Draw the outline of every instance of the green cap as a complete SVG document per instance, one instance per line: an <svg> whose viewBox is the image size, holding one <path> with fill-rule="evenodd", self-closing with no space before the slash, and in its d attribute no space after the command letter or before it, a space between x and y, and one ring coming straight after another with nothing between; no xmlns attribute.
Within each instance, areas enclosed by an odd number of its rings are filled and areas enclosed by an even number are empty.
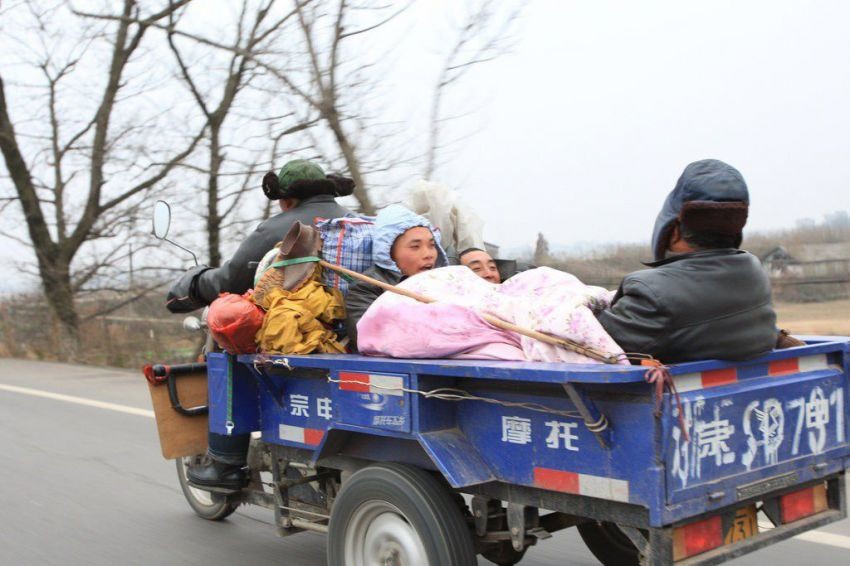
<svg viewBox="0 0 850 566"><path fill-rule="evenodd" d="M278 175L280 190L284 193L288 192L290 185L297 181L324 180L328 177L320 166L310 161L304 160L293 160L286 163L281 169Z"/></svg>

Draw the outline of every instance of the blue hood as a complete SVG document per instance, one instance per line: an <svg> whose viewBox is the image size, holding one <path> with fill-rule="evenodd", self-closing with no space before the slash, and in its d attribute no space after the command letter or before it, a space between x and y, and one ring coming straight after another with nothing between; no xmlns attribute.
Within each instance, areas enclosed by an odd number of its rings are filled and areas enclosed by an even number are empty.
<svg viewBox="0 0 850 566"><path fill-rule="evenodd" d="M665 259L669 235L681 212L684 203L694 201L732 202L737 201L749 204L748 188L740 172L733 167L721 161L713 159L708 159L690 163L685 169L672 192L668 196L656 220L652 238L652 248L655 262Z"/></svg>
<svg viewBox="0 0 850 566"><path fill-rule="evenodd" d="M382 209L377 215L372 236L372 255L374 263L380 267L398 273L402 273L391 257L390 252L395 239L409 229L415 227L426 227L433 233L437 248L437 258L434 267L442 267L448 265L447 257L440 243L440 233L423 217L412 212L403 206L395 204Z"/></svg>

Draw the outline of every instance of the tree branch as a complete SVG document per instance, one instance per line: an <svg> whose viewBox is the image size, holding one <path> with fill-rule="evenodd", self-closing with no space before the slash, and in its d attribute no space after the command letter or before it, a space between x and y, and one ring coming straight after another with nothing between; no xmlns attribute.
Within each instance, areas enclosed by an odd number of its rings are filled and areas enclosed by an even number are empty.
<svg viewBox="0 0 850 566"><path fill-rule="evenodd" d="M131 197L145 190L149 189L165 178L171 170L175 168L181 161L191 154L197 144L203 136L206 128L203 128L192 140L188 147L179 153L173 156L162 168L159 172L120 195L107 202L99 207L99 211L102 212L112 208Z"/></svg>
<svg viewBox="0 0 850 566"><path fill-rule="evenodd" d="M107 315L120 309L142 298L157 289L163 286L163 283L158 282L145 287L140 291L128 298L108 307L101 309L81 318L82 323L98 317Z"/></svg>

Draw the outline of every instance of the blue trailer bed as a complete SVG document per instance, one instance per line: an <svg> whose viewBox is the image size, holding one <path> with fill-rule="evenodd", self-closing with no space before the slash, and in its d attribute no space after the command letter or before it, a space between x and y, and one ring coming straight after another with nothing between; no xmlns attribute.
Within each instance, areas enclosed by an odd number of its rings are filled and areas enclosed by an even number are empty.
<svg viewBox="0 0 850 566"><path fill-rule="evenodd" d="M395 462L439 472L455 491L516 506L554 510L570 518L616 524L649 563L671 563L674 555L684 561L713 563L845 516L843 473L850 462L848 419L848 338L807 338L808 344L744 363L706 361L669 366L681 399L664 393L661 416L656 415L654 388L644 380L647 367L447 360L404 360L345 355L278 356L209 354L210 430L224 435L260 431L262 442L276 447L288 458L321 469L355 470L374 462ZM783 495L809 486L823 492L827 506L794 522L780 520L770 532L734 534L742 529L736 510L754 508L776 517ZM721 516L726 545L691 556L680 528Z"/></svg>

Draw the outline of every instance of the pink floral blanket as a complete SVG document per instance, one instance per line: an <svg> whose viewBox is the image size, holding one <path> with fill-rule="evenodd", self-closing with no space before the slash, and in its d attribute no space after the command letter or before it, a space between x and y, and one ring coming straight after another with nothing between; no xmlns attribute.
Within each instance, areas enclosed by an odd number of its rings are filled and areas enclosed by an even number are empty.
<svg viewBox="0 0 850 566"><path fill-rule="evenodd" d="M421 273L402 282L399 286L434 299L436 303L426 304L389 292L383 293L372 305L358 323L358 346L362 354L404 358L459 358L581 363L599 363L582 355L489 325L478 313L487 313L520 326L564 338L614 354L624 352L597 322L594 313L609 306L614 293L603 288L584 285L573 275L545 267L522 272L499 286L485 281L464 266L450 266Z"/></svg>

